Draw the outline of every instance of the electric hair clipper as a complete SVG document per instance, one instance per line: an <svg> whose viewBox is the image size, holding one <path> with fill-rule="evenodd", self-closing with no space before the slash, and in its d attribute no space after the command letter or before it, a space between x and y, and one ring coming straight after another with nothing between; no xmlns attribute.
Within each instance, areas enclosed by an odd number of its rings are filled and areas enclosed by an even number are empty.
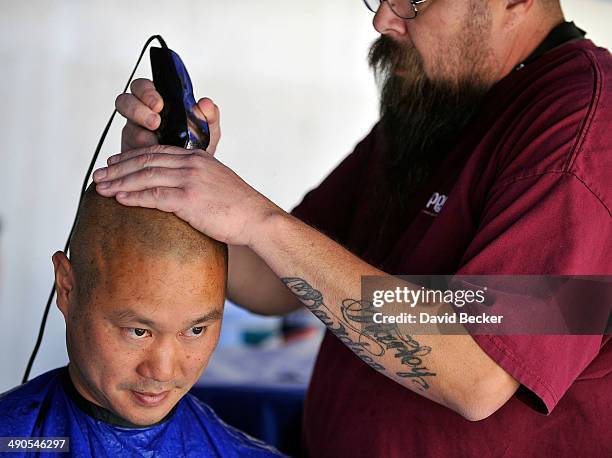
<svg viewBox="0 0 612 458"><path fill-rule="evenodd" d="M177 146L188 149L207 149L210 139L209 127L206 121L199 119L194 112L195 100L191 81L188 73L180 57L173 51L166 47L150 47L150 56L154 86L163 98L164 104L161 114L161 123L156 132L160 144Z"/></svg>

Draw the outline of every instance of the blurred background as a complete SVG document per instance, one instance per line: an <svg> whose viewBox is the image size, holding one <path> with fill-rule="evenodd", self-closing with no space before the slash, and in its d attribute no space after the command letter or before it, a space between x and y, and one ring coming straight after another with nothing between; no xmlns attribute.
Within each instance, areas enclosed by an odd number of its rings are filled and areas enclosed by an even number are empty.
<svg viewBox="0 0 612 458"><path fill-rule="evenodd" d="M301 1L241 0L230 2L182 0L84 1L58 0L0 1L0 101L0 335L0 393L19 383L35 340L43 309L53 278L51 254L63 247L73 219L83 176L99 137L147 36L161 34L183 59L191 75L197 97L209 96L221 107L223 139L216 155L258 190L285 209L291 209L308 189L316 185L364 136L377 119L377 91L366 61L368 46L377 36L371 25L372 15L359 0L317 0ZM219 354L244 362L235 349L261 343L271 365L288 360L277 355L279 320L254 317L229 305ZM612 2L604 0L562 0L567 19L574 20L599 46L612 46ZM66 363L63 320L53 304L45 337L31 377ZM118 151L122 119L117 118L100 156L102 160ZM297 352L307 360L316 352L316 336ZM301 374L286 374L287 379L305 385L310 368L307 364ZM136 75L150 77L149 63L146 57ZM211 371L212 376L232 376L231 366Z"/></svg>

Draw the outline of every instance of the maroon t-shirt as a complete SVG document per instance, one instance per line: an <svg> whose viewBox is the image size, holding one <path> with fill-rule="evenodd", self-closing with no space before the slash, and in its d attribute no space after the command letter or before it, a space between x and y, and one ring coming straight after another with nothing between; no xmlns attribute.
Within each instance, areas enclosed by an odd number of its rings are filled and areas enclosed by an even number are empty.
<svg viewBox="0 0 612 458"><path fill-rule="evenodd" d="M577 40L556 48L497 83L488 94L482 109L462 135L455 148L435 170L424 189L410 198L407 212L398 211L381 227L376 196L376 170L380 170L382 140L377 126L317 189L310 192L292 213L334 239L371 264L393 274L579 274L612 275L612 59L608 51L587 40ZM472 423L456 413L405 388L368 367L328 331L323 340L305 404L304 439L307 453L314 457L499 456L612 456L612 343L609 336L473 336L480 347L522 385L504 406L487 419Z"/></svg>

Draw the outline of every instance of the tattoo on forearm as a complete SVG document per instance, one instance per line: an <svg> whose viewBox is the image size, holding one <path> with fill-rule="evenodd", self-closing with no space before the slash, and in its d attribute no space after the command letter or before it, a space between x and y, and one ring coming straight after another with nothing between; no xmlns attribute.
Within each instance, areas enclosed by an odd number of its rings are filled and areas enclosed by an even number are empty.
<svg viewBox="0 0 612 458"><path fill-rule="evenodd" d="M342 316L338 317L325 305L322 293L314 288L303 279L295 277L281 278L284 283L327 328L333 333L363 361L375 370L382 372L386 370L385 366L374 360L383 356L387 350L393 351L394 355L407 370L395 372L396 376L409 379L421 391L429 389L428 379L437 375L423 365L423 358L431 353L431 347L422 345L410 335L404 335L395 324L375 324L372 318L375 309L370 302L350 299L343 300L340 308ZM352 338L348 331L352 331L358 335L356 340Z"/></svg>

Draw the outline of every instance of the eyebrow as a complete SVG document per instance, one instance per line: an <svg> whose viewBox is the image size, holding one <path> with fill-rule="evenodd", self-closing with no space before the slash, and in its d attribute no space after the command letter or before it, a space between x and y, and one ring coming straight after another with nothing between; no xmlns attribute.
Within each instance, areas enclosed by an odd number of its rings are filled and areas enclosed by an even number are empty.
<svg viewBox="0 0 612 458"><path fill-rule="evenodd" d="M132 310L124 310L113 314L115 319L122 320L128 320L140 323L144 325L153 328L157 327L155 321L140 315ZM204 322L221 320L222 313L219 309L215 309L187 323L187 328Z"/></svg>

